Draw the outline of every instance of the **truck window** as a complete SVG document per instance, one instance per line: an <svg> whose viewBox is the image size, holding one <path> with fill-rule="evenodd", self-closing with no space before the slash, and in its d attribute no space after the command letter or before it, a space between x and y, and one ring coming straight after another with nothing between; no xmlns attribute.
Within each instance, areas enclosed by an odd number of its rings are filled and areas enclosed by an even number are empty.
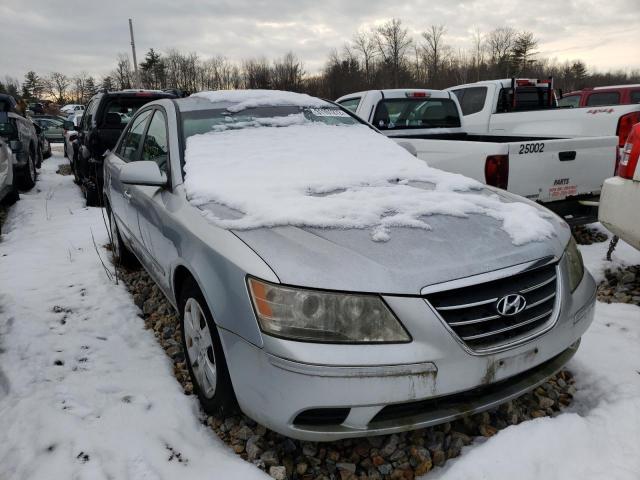
<svg viewBox="0 0 640 480"><path fill-rule="evenodd" d="M354 113L355 113L357 109L361 99L361 97L354 97L356 98L351 98L343 100L338 103L342 106Z"/></svg>
<svg viewBox="0 0 640 480"><path fill-rule="evenodd" d="M558 100L558 105L561 107L568 107L575 108L579 107L581 96L579 95L568 95Z"/></svg>
<svg viewBox="0 0 640 480"><path fill-rule="evenodd" d="M463 116L469 115L475 113L480 112L484 107L487 94L487 87L472 87L470 88L455 90L454 93L457 97L460 104Z"/></svg>
<svg viewBox="0 0 640 480"><path fill-rule="evenodd" d="M630 103L640 103L640 90L630 91Z"/></svg>
<svg viewBox="0 0 640 480"><path fill-rule="evenodd" d="M594 106L617 105L620 103L620 94L617 92L599 92L599 93L591 93L587 99L587 106Z"/></svg>
<svg viewBox="0 0 640 480"><path fill-rule="evenodd" d="M377 105L373 121L373 125L382 130L420 128L453 128L461 126L459 113L455 102L450 99L433 99L420 97L416 98L382 99Z"/></svg>
<svg viewBox="0 0 640 480"><path fill-rule="evenodd" d="M514 107L513 102L513 92L511 88L502 88L500 92L496 113L503 113L515 111L527 111L545 109L550 109L548 99L549 89L545 87L534 87L516 87L516 103Z"/></svg>

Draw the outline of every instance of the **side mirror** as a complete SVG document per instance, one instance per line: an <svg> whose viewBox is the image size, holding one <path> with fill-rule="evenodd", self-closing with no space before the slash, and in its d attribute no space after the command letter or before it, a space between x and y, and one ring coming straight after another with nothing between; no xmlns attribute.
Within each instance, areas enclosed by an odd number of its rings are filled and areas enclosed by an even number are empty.
<svg viewBox="0 0 640 480"><path fill-rule="evenodd" d="M66 120L64 121L63 122L63 128L66 130L72 130L74 129L74 125L73 122Z"/></svg>
<svg viewBox="0 0 640 480"><path fill-rule="evenodd" d="M125 184L152 186L157 186L159 187L166 186L167 182L167 176L161 171L156 162L152 161L138 161L124 164L120 170L120 181Z"/></svg>

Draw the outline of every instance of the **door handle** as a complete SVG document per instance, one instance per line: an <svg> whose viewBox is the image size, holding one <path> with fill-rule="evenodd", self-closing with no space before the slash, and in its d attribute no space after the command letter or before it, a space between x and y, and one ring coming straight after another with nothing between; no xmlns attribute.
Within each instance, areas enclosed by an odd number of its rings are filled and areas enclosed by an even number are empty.
<svg viewBox="0 0 640 480"><path fill-rule="evenodd" d="M128 202L130 202L132 198L132 196L127 189L123 193L123 195L127 201Z"/></svg>
<svg viewBox="0 0 640 480"><path fill-rule="evenodd" d="M577 156L576 151L562 151L564 152L559 152L559 160L562 161L570 161L575 160L576 156Z"/></svg>

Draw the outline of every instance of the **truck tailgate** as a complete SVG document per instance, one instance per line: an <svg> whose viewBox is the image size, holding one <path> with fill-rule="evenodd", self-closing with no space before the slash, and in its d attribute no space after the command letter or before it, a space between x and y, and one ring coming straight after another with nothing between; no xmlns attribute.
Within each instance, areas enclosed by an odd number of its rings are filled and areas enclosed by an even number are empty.
<svg viewBox="0 0 640 480"><path fill-rule="evenodd" d="M598 195L605 179L614 175L617 141L617 137L611 136L561 139L550 139L508 143L509 161L509 177L508 190L531 199L544 202L561 200L571 196L594 193Z"/></svg>

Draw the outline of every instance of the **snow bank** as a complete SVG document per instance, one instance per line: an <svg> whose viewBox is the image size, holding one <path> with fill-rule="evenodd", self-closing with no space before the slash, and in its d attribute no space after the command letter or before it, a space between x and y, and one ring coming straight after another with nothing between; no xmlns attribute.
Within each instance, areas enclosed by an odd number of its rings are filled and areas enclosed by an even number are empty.
<svg viewBox="0 0 640 480"><path fill-rule="evenodd" d="M604 304L597 301L594 323L584 336L579 350L567 367L575 374L577 391L572 406L557 418L542 418L509 427L488 440L464 448L461 457L421 478L433 480L513 480L566 479L599 480L604 479L637 480L640 476L640 307L626 304ZM579 247L584 256L589 258L589 267L599 272L606 268L640 261L639 253L621 241L616 250L613 264L604 260L608 242Z"/></svg>
<svg viewBox="0 0 640 480"><path fill-rule="evenodd" d="M550 238L555 233L552 224L544 218L543 212L527 204L507 202L482 190L482 184L469 178L431 168L388 139L361 125L331 125L305 120L301 114L273 119L256 119L249 122L255 128L233 129L224 125L209 133L187 138L185 187L191 204L200 206L213 202L224 205L242 213L241 218L229 219L219 218L209 211L205 213L216 225L228 229L248 229L289 225L314 227L371 229L373 241L388 241L391 227L431 228L426 217L437 214L465 217L471 214L483 214L498 220L515 245Z"/></svg>
<svg viewBox="0 0 640 480"><path fill-rule="evenodd" d="M293 106L314 107L327 107L332 105L325 101L305 94L276 90L257 90L227 90L199 92L191 95L193 97L203 98L215 103L222 102L230 102L237 103L227 109L231 112L238 112L250 108L265 106L284 106L289 105Z"/></svg>
<svg viewBox="0 0 640 480"><path fill-rule="evenodd" d="M98 245L106 244L107 236L100 209L87 209L72 176L63 177L54 173L59 164L66 163L58 149L52 158L43 162L42 174L32 192L21 194L21 200L12 208L0 242L0 480L71 479L75 480L140 479L249 479L268 478L265 474L233 453L200 421L197 400L184 394L172 371L172 365L151 332L145 329L137 308L122 284L116 285L107 280L93 245L92 232ZM100 254L106 258L109 252L100 247Z"/></svg>

